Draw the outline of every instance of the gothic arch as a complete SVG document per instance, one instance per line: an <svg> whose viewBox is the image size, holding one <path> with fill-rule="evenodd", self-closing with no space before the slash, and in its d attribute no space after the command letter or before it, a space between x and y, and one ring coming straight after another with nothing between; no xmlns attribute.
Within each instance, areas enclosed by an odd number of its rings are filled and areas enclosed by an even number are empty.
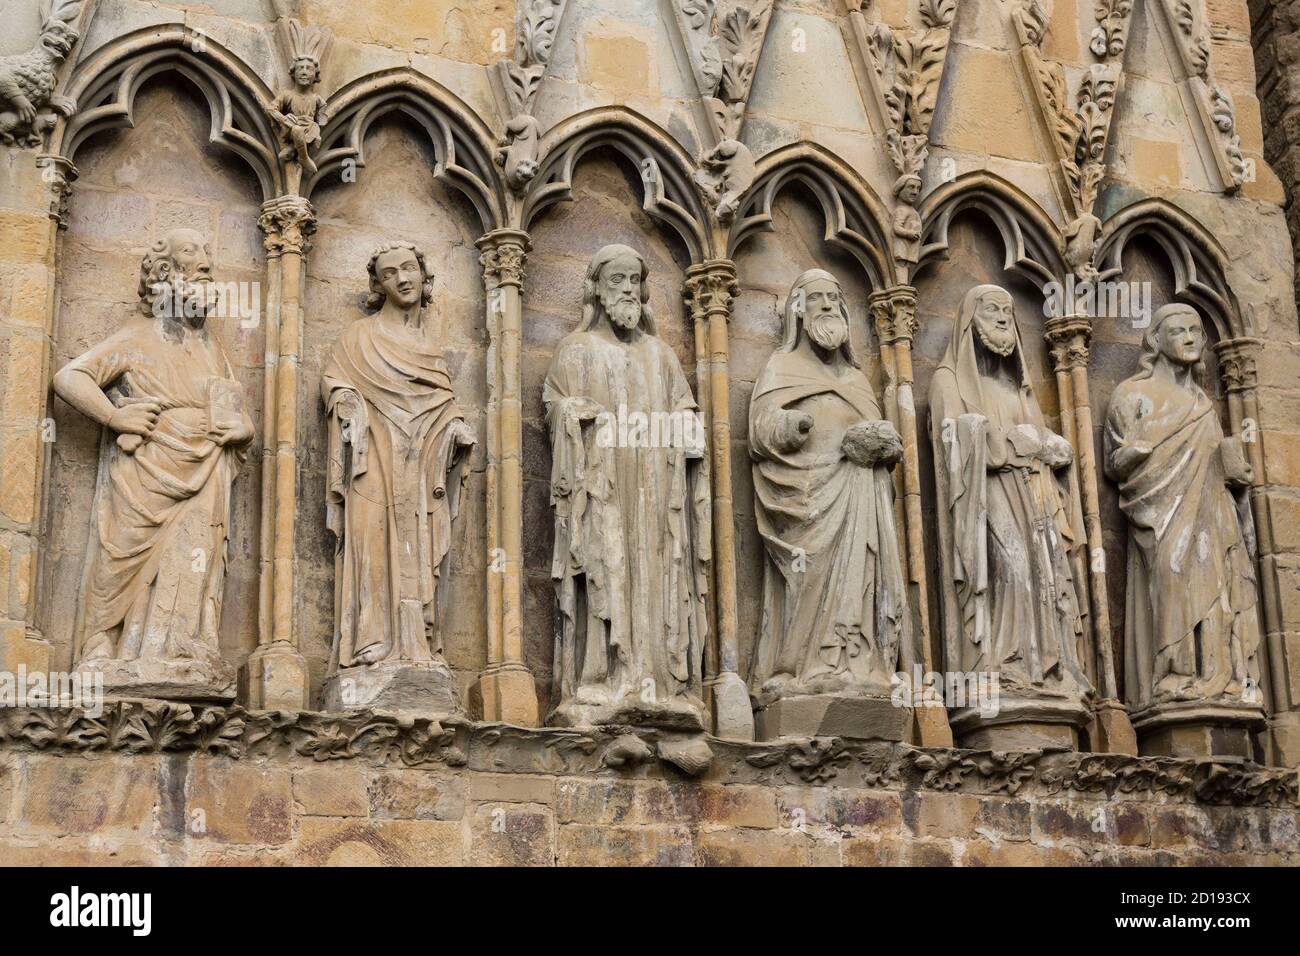
<svg viewBox="0 0 1300 956"><path fill-rule="evenodd" d="M637 167L645 188L642 207L650 216L670 227L683 241L694 264L715 257L714 244L707 225L709 218L692 178L695 165L687 152L669 135L645 117L625 107L603 107L581 113L553 127L540 141L539 168L523 203L520 228L529 230L534 220L546 209L559 201L571 201L574 172L581 159L590 151L608 146Z"/></svg>
<svg viewBox="0 0 1300 956"><path fill-rule="evenodd" d="M895 284L894 264L890 252L888 216L884 205L868 184L846 163L827 150L811 143L801 142L784 147L767 155L758 163L755 180L741 204L728 238L727 255L732 258L755 233L774 230L772 211L774 201L786 186L798 183L809 189L821 208L825 225L824 241L851 253L863 267L873 288L877 290Z"/></svg>
<svg viewBox="0 0 1300 956"><path fill-rule="evenodd" d="M180 23L135 30L105 45L77 67L64 92L79 104L79 111L70 119L60 119L51 136L50 153L73 161L83 143L103 130L134 128L136 96L149 79L172 72L186 77L202 94L209 104L210 126L209 141L229 150L247 161L260 182L263 201L277 197L284 192L284 170L278 159L275 134L265 108L272 91L240 58L209 37L197 34Z"/></svg>
<svg viewBox="0 0 1300 956"><path fill-rule="evenodd" d="M462 192L474 205L486 233L505 225L505 191L493 159L494 138L482 118L444 86L407 66L370 74L350 82L330 97L317 160L318 170L303 192L308 197L327 176L338 175L346 161L352 160L358 168L365 165L365 138L372 125L380 118L395 112L409 116L428 133L436 154L435 178Z"/></svg>
<svg viewBox="0 0 1300 956"><path fill-rule="evenodd" d="M1063 246L1060 231L1047 213L1024 192L995 174L983 170L966 174L930 193L920 204L923 226L923 243L916 274L946 258L949 245L949 227L960 212L973 209L983 214L994 226L1002 238L1004 249L1004 268L1020 275L1039 286L1062 279L1067 271L1061 251Z"/></svg>
<svg viewBox="0 0 1300 956"><path fill-rule="evenodd" d="M1227 257L1217 240L1197 221L1166 200L1151 198L1131 204L1108 218L1103 225L1103 234L1097 258L1101 279L1113 279L1123 275L1125 250L1133 239L1140 237L1153 241L1166 255L1175 278L1175 297L1201 309L1215 326L1221 339L1254 334L1242 314L1225 278Z"/></svg>

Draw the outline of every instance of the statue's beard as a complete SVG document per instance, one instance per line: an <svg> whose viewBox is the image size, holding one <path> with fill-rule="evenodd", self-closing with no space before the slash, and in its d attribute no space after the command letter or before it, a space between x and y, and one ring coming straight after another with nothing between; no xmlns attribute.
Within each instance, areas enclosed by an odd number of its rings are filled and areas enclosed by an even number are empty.
<svg viewBox="0 0 1300 956"><path fill-rule="evenodd" d="M627 331L634 329L640 324L642 313L642 306L640 302L635 300L620 300L610 303L605 303L603 306L612 323L618 328Z"/></svg>
<svg viewBox="0 0 1300 956"><path fill-rule="evenodd" d="M837 349L842 346L847 336L847 325L842 316L833 313L817 315L810 319L807 324L809 335L816 344L823 349L829 351Z"/></svg>
<svg viewBox="0 0 1300 956"><path fill-rule="evenodd" d="M1016 344L1016 338L1013 329L1002 330L992 329L985 329L980 323L975 323L976 332L982 345L993 354L1003 358L1011 356L1015 350Z"/></svg>
<svg viewBox="0 0 1300 956"><path fill-rule="evenodd" d="M180 277L155 284L152 310L156 317L167 317L178 320L193 319L204 319L217 310L219 303L219 291L211 281L203 279L193 281Z"/></svg>

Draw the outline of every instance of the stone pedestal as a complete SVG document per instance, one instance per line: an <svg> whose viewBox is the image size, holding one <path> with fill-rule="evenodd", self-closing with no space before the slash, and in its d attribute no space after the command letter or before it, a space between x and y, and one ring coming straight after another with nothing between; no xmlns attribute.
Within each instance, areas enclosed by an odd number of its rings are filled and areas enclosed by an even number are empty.
<svg viewBox="0 0 1300 956"><path fill-rule="evenodd" d="M742 678L734 672L724 672L705 684L711 707L714 736L723 739L746 741L755 740L755 721L748 690Z"/></svg>
<svg viewBox="0 0 1300 956"><path fill-rule="evenodd" d="M1082 702L1064 699L1039 698L1008 699L1004 696L999 702L996 713L984 712L974 708L963 708L952 711L950 722L958 747L1004 751L1021 751L1050 748L1078 749L1080 729L1088 725L1093 714Z"/></svg>
<svg viewBox="0 0 1300 956"><path fill-rule="evenodd" d="M271 644L255 649L239 671L239 697L252 710L300 710L308 708L308 672L305 660L292 645L285 644Z"/></svg>
<svg viewBox="0 0 1300 956"><path fill-rule="evenodd" d="M321 709L328 712L371 710L426 716L447 715L459 712L454 679L447 665L440 661L423 662L401 661L340 669L325 681L321 694Z"/></svg>
<svg viewBox="0 0 1300 956"><path fill-rule="evenodd" d="M1123 754L1135 756L1139 753L1136 736L1126 710L1118 700L1100 700L1094 706L1092 723L1090 729L1090 746L1094 752Z"/></svg>
<svg viewBox="0 0 1300 956"><path fill-rule="evenodd" d="M480 678L479 685L482 701L484 719L524 727L535 727L539 721L539 709L535 682L530 672L522 665L503 664L495 667L490 665Z"/></svg>
<svg viewBox="0 0 1300 956"><path fill-rule="evenodd" d="M1142 756L1167 756L1185 758L1211 757L1241 760L1253 760L1251 733L1265 727L1264 715L1258 706L1213 704L1191 701L1155 705L1134 715L1133 723L1138 737L1139 751Z"/></svg>
<svg viewBox="0 0 1300 956"><path fill-rule="evenodd" d="M210 662L192 659L170 660L137 660L95 659L77 665L77 672L84 675L102 675L105 696L109 698L155 698L174 701L228 703L236 698L236 673L234 667L222 661Z"/></svg>
<svg viewBox="0 0 1300 956"><path fill-rule="evenodd" d="M580 691L573 700L561 705L554 710L547 721L549 725L559 727L634 726L650 726L683 731L707 731L704 703L693 696L684 695L667 701L644 701L631 694L613 700L605 701Z"/></svg>
<svg viewBox="0 0 1300 956"><path fill-rule="evenodd" d="M757 710L755 714L755 735L757 740L772 740L784 737L830 736L860 739L908 741L912 727L913 711L908 707L895 705L888 697L850 697L829 694L787 696Z"/></svg>

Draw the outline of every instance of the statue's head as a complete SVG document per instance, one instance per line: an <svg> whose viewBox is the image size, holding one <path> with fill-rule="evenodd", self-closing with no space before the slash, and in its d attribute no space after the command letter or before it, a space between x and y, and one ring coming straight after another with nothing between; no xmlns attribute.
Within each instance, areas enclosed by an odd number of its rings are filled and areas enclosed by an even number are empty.
<svg viewBox="0 0 1300 956"><path fill-rule="evenodd" d="M425 257L421 250L411 242L393 241L378 247L371 255L367 266L370 292L366 305L371 310L380 309L389 299L402 309L426 305L432 301L434 275L427 267Z"/></svg>
<svg viewBox="0 0 1300 956"><path fill-rule="evenodd" d="M838 352L851 364L857 365L850 343L848 310L839 282L830 273L820 269L810 269L801 274L792 285L786 304L785 335L781 351L792 351L798 347L803 332L817 348L819 357L828 358Z"/></svg>
<svg viewBox="0 0 1300 956"><path fill-rule="evenodd" d="M320 81L320 63L314 57L304 56L298 56L291 65L291 74L296 84L301 87L308 87Z"/></svg>
<svg viewBox="0 0 1300 956"><path fill-rule="evenodd" d="M648 268L642 256L630 247L613 243L599 250L589 264L584 283L583 317L579 330L589 330L603 316L618 330L629 331L641 326L650 334L656 334L649 302Z"/></svg>
<svg viewBox="0 0 1300 956"><path fill-rule="evenodd" d="M61 60L67 57L75 45L79 34L68 24L58 20L54 20L46 25L42 33L40 42L56 59Z"/></svg>
<svg viewBox="0 0 1300 956"><path fill-rule="evenodd" d="M172 230L155 242L142 259L138 289L142 312L159 317L196 319L200 323L216 310L219 303L216 289L212 281L212 263L210 250L203 236L195 230L181 228Z"/></svg>
<svg viewBox="0 0 1300 956"><path fill-rule="evenodd" d="M967 295L974 296L972 322L978 340L987 350L1000 357L1010 357L1016 350L1018 342L1012 297L1006 290L996 286L980 286Z"/></svg>
<svg viewBox="0 0 1300 956"><path fill-rule="evenodd" d="M904 204L913 206L919 198L923 183L920 177L914 174L905 174L897 178L894 187L894 195Z"/></svg>
<svg viewBox="0 0 1300 956"><path fill-rule="evenodd" d="M1196 366L1202 361L1206 340L1206 335L1201 317L1194 307L1183 303L1171 303L1157 310L1145 335L1143 365L1149 367L1154 364L1157 355L1162 356L1172 364L1183 367Z"/></svg>

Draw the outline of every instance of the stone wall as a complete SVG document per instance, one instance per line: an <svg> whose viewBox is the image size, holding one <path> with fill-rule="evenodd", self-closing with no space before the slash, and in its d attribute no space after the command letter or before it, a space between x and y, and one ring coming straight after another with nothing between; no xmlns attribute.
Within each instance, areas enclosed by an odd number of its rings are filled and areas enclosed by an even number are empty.
<svg viewBox="0 0 1300 956"><path fill-rule="evenodd" d="M55 714L52 727L20 713L9 718L0 760L0 860L15 865L382 865L674 866L727 865L895 866L1300 865L1295 774L1197 766L1189 761L1044 753L1014 755L918 749L886 744L712 744L712 763L693 777L666 760L673 739L647 731L636 737L465 724L403 726L370 714L344 718L192 711L136 707L127 713L113 709L96 725Z"/></svg>

